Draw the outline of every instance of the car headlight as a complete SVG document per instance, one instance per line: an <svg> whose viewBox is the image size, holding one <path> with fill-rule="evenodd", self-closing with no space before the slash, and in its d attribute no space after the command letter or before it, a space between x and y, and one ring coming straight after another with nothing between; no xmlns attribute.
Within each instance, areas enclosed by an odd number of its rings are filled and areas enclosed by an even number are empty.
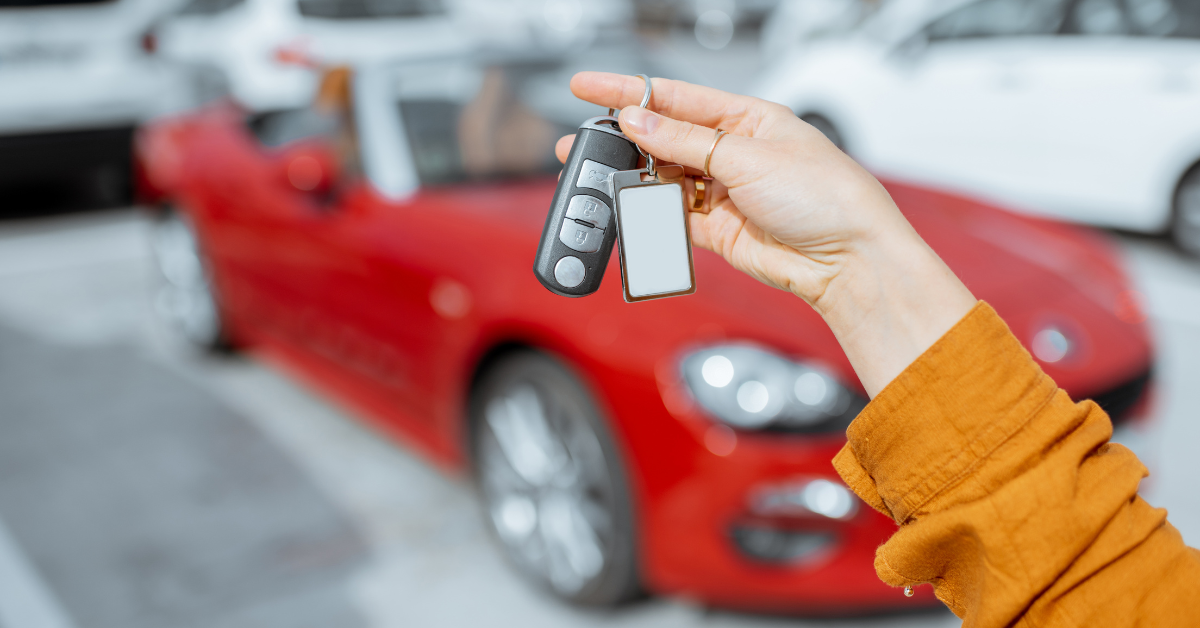
<svg viewBox="0 0 1200 628"><path fill-rule="evenodd" d="M729 344L710 347L687 354L681 361L683 378L696 401L713 417L735 428L747 430L774 430L804 432L833 432L843 430L866 404L866 400L843 386L825 371L814 365L796 362L753 346L742 344Z"/></svg>

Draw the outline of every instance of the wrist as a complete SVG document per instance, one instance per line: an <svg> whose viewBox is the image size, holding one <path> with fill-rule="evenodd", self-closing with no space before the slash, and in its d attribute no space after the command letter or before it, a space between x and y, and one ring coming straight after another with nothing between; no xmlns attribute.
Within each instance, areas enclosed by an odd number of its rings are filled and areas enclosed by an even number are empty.
<svg viewBox="0 0 1200 628"><path fill-rule="evenodd" d="M962 283L906 222L884 230L854 247L842 267L813 306L833 331L869 395L873 397L970 311L976 300Z"/></svg>

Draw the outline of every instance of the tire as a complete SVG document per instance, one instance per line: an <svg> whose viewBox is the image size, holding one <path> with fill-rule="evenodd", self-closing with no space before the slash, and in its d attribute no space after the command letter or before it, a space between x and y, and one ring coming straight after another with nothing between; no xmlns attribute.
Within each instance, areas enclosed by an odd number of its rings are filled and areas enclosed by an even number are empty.
<svg viewBox="0 0 1200 628"><path fill-rule="evenodd" d="M1171 237L1178 248L1190 255L1200 257L1200 167L1193 167L1181 180L1174 196L1171 227Z"/></svg>
<svg viewBox="0 0 1200 628"><path fill-rule="evenodd" d="M160 281L155 298L155 311L192 344L204 350L224 353L232 349L211 282L208 264L199 245L194 228L185 217L174 211L165 211L156 218L152 231L152 243L153 257Z"/></svg>
<svg viewBox="0 0 1200 628"><path fill-rule="evenodd" d="M624 469L604 420L593 398L563 364L543 354L521 350L501 358L484 373L471 398L471 443L477 481L482 494L487 522L509 559L525 577L561 599L579 605L603 607L614 606L639 595L632 504Z"/></svg>
<svg viewBox="0 0 1200 628"><path fill-rule="evenodd" d="M817 129L839 149L847 153L844 138L833 123L822 115L810 113L801 115L800 119Z"/></svg>

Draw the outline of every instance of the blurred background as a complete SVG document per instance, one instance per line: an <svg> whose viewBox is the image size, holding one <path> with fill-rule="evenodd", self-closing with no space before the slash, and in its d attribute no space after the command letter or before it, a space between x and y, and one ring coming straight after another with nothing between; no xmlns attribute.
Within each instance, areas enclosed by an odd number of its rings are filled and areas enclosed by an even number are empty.
<svg viewBox="0 0 1200 628"><path fill-rule="evenodd" d="M993 303L1048 373L1077 398L1092 397L1114 416L1116 439L1134 449L1152 472L1141 488L1193 545L1200 543L1200 465L1191 449L1200 439L1195 393L1200 368L1200 3L1191 0L0 0L0 628L522 626L958 626L925 589L911 602L874 581L870 556L892 526L847 492L827 463L865 398L843 355L813 315L697 254L698 295L652 304L621 305L616 268L599 294L580 301L549 296L528 270L554 184L553 140L605 110L573 99L565 85L574 72L591 68L676 78L781 102L882 179L919 231L979 296Z"/></svg>

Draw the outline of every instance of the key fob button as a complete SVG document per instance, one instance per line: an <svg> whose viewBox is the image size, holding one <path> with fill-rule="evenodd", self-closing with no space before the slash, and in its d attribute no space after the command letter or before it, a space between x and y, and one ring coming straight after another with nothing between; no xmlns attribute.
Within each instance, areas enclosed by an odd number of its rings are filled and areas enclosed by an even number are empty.
<svg viewBox="0 0 1200 628"><path fill-rule="evenodd" d="M618 170L592 160L585 160L579 174L576 184L577 187L594 189L606 194L610 199L613 193L610 175Z"/></svg>
<svg viewBox="0 0 1200 628"><path fill-rule="evenodd" d="M603 230L578 223L573 220L567 219L563 224L559 237L561 242L571 249L584 253L592 253L598 251L603 239Z"/></svg>
<svg viewBox="0 0 1200 628"><path fill-rule="evenodd" d="M572 256L566 256L559 260L554 269L554 274L555 278L560 285L568 288L572 288L579 285L583 280L585 276L585 267L581 260Z"/></svg>
<svg viewBox="0 0 1200 628"><path fill-rule="evenodd" d="M597 227L603 229L607 229L611 216L611 211L608 205L602 201L594 197L586 195L577 195L572 198L566 211L566 217L590 222Z"/></svg>

